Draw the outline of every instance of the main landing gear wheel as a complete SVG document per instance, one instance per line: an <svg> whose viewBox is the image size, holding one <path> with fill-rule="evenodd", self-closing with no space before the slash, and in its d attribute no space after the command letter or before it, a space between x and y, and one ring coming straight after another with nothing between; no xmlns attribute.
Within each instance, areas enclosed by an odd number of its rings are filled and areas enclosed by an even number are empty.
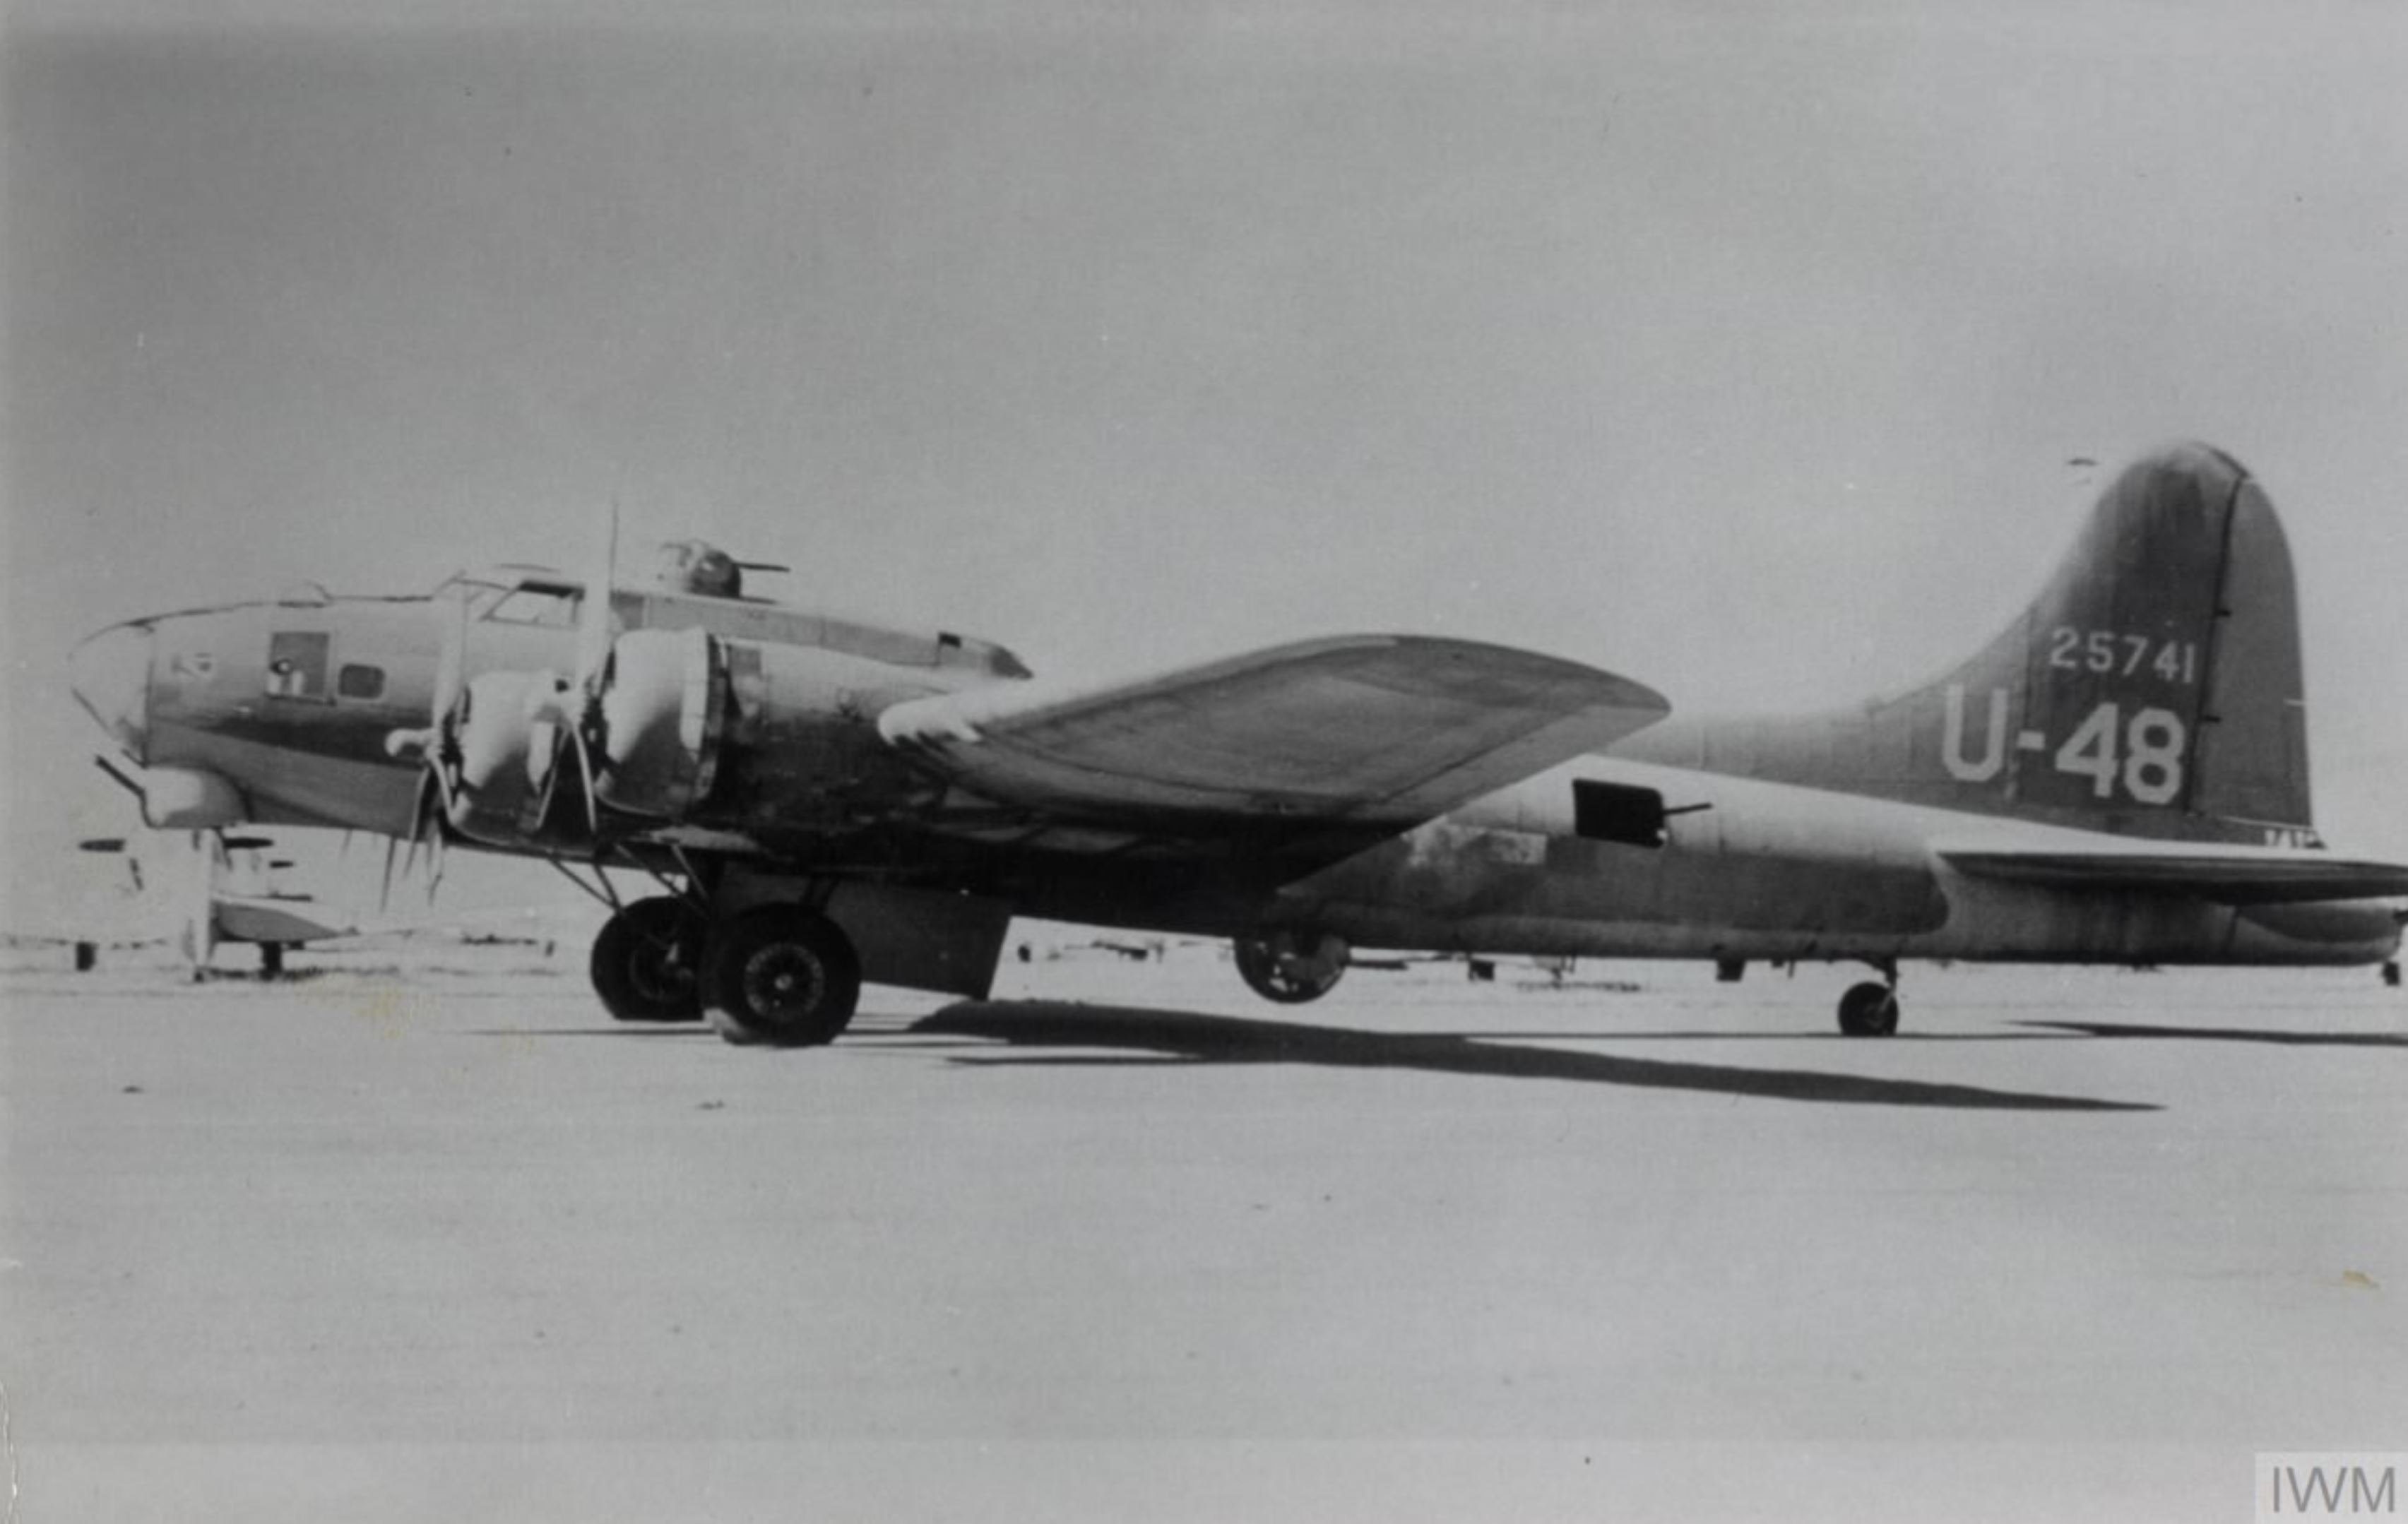
<svg viewBox="0 0 2408 1524"><path fill-rule="evenodd" d="M758 906L724 923L711 939L702 968L700 985L706 1016L724 1040L735 1045L793 1047L826 1045L845 1029L856 1007L861 984L857 955L843 932L825 917L796 904Z"/></svg>
<svg viewBox="0 0 2408 1524"><path fill-rule="evenodd" d="M1887 985L1869 981L1853 986L1842 997L1838 1007L1839 1029L1848 1036L1886 1036L1895 1033L1899 1025L1899 1008L1895 990Z"/></svg>
<svg viewBox="0 0 2408 1524"><path fill-rule="evenodd" d="M1348 967L1347 945L1336 935L1280 932L1264 938L1240 938L1234 944L1236 962L1242 979L1260 996L1279 1004L1301 1004L1316 1000L1333 989Z"/></svg>
<svg viewBox="0 0 2408 1524"><path fill-rule="evenodd" d="M636 1022L690 1022L702 1018L702 1001L698 979L707 930L706 920L689 905L672 897L658 896L635 902L607 920L594 944L589 962L590 979L606 1008L616 1020Z"/></svg>

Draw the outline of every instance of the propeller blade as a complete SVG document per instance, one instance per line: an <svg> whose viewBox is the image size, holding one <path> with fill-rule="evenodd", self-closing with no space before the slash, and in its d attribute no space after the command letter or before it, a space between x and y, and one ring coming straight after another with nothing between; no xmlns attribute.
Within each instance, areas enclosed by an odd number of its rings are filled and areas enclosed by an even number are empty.
<svg viewBox="0 0 2408 1524"><path fill-rule="evenodd" d="M614 580L620 511L614 496L608 513L598 565L590 569L584 584L574 680L577 688L589 696L596 692L610 647L610 594Z"/></svg>
<svg viewBox="0 0 2408 1524"><path fill-rule="evenodd" d="M439 833L432 808L439 800L448 805L450 789L443 766L437 758L430 756L422 773L413 802L408 835L402 841L400 878L406 882L414 872L419 847L432 828ZM389 837L386 855L384 884L380 904L389 904L394 876L394 841Z"/></svg>
<svg viewBox="0 0 2408 1524"><path fill-rule="evenodd" d="M467 592L465 588L454 588L449 595L452 617L444 628L433 694L432 730L441 731L458 702L464 681L468 617Z"/></svg>
<svg viewBox="0 0 2408 1524"><path fill-rule="evenodd" d="M138 778L105 756L96 755L93 759L95 766L122 788L133 794L139 801L147 801L146 791Z"/></svg>
<svg viewBox="0 0 2408 1524"><path fill-rule="evenodd" d="M533 832L552 826L566 767L563 755L574 751L588 833L598 832L598 815L594 792L595 774L589 738L601 707L598 701L585 702L576 713L566 705L576 690L565 680L552 678L538 687L527 704L530 740L526 763L528 782L537 790L522 816L523 827Z"/></svg>
<svg viewBox="0 0 2408 1524"><path fill-rule="evenodd" d="M588 833L598 835L598 804L595 791L595 773L590 753L586 726L579 725L570 730L578 763Z"/></svg>
<svg viewBox="0 0 2408 1524"><path fill-rule="evenodd" d="M386 840L380 890L379 910L380 915L389 913L396 854L401 847L401 838L388 836Z"/></svg>
<svg viewBox="0 0 2408 1524"><path fill-rule="evenodd" d="M413 845L421 838L428 825L432 798L443 786L439 768L435 758L430 756L421 772L417 787L414 792L410 817L406 839Z"/></svg>
<svg viewBox="0 0 2408 1524"><path fill-rule="evenodd" d="M420 759L431 769L439 769L463 691L468 619L467 590L455 588L442 595L448 607L437 611L443 621L437 665L431 695L428 725L422 729L398 728L388 733L383 745L389 757Z"/></svg>
<svg viewBox="0 0 2408 1524"><path fill-rule="evenodd" d="M587 577L580 623L577 662L571 688L580 699L578 714L565 716L566 741L576 752L588 833L598 833L598 812L595 790L595 767L590 747L603 725L603 690L612 645L611 591L614 587L620 511L615 494L608 509L599 563ZM557 788L559 766L555 752L551 788Z"/></svg>

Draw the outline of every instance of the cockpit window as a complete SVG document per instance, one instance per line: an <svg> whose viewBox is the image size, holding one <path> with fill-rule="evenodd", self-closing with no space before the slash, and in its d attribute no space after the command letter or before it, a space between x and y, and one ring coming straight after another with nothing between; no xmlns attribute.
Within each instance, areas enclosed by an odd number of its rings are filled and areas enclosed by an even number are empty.
<svg viewBox="0 0 2408 1524"><path fill-rule="evenodd" d="M552 588L522 587L511 591L483 612L482 618L492 621L557 628L575 628L580 599L577 593Z"/></svg>
<svg viewBox="0 0 2408 1524"><path fill-rule="evenodd" d="M337 678L337 691L339 696L347 699L374 700L381 698L385 688L385 673L380 667L361 663L345 663L339 668Z"/></svg>
<svg viewBox="0 0 2408 1524"><path fill-rule="evenodd" d="M470 620L496 620L505 622L543 627L574 627L582 589L579 583L550 568L531 565L506 564L461 571L445 579L431 595L437 602L457 600Z"/></svg>

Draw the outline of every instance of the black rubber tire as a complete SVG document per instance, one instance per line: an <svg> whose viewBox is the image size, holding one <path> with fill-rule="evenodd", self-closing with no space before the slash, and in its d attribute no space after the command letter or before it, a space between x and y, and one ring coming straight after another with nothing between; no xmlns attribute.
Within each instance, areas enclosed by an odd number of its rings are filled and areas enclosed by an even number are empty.
<svg viewBox="0 0 2408 1524"><path fill-rule="evenodd" d="M1843 1034L1854 1037L1892 1035L1898 1030L1899 1008L1895 990L1886 985L1869 981L1853 986L1842 997L1838 1007L1839 1028Z"/></svg>
<svg viewBox="0 0 2408 1524"><path fill-rule="evenodd" d="M1236 964L1242 979L1256 993L1266 999L1282 1004L1300 1004L1319 999L1335 987L1345 972L1346 964L1341 958L1326 978L1317 980L1300 975L1292 964L1283 961L1268 938L1238 938L1233 944Z"/></svg>
<svg viewBox="0 0 2408 1524"><path fill-rule="evenodd" d="M670 1023L699 1021L703 1016L699 972L708 927L702 917L686 904L664 895L635 902L607 920L595 941L589 961L589 976L608 1013L620 1021Z"/></svg>
<svg viewBox="0 0 2408 1524"><path fill-rule="evenodd" d="M705 1015L723 1039L733 1045L792 1047L830 1044L849 1024L858 1003L861 979L857 954L840 928L824 916L798 904L759 906L722 923L710 939L700 979Z"/></svg>

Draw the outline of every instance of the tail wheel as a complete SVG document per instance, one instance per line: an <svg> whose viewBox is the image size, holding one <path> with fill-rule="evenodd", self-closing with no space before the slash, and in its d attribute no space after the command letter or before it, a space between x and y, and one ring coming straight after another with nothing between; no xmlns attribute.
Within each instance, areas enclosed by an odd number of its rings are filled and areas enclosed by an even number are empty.
<svg viewBox="0 0 2408 1524"><path fill-rule="evenodd" d="M1260 996L1279 1004L1301 1004L1316 1000L1334 988L1347 968L1349 950L1344 941L1335 935L1281 931L1265 937L1238 939L1233 946L1240 976Z"/></svg>
<svg viewBox="0 0 2408 1524"><path fill-rule="evenodd" d="M731 1045L789 1047L828 1044L847 1027L858 1002L860 976L857 955L842 931L824 916L800 906L784 904L758 907L726 921L712 937L702 968L700 983L706 1015L718 1033Z"/></svg>
<svg viewBox="0 0 2408 1524"><path fill-rule="evenodd" d="M701 1019L702 1000L698 978L708 925L700 915L679 900L658 895L631 904L606 922L595 942L589 962L589 976L608 1012L619 1021L682 1022Z"/></svg>
<svg viewBox="0 0 2408 1524"><path fill-rule="evenodd" d="M1899 1007L1895 989L1882 983L1865 982L1852 987L1842 998L1837 1011L1841 1033L1850 1036L1886 1036L1894 1033L1899 1026Z"/></svg>

